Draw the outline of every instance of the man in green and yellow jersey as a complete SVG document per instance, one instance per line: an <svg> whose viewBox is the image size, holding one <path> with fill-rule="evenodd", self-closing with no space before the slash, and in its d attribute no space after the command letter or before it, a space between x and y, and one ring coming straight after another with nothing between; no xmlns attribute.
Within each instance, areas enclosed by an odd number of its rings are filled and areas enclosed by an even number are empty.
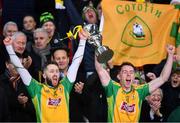
<svg viewBox="0 0 180 123"><path fill-rule="evenodd" d="M72 88L74 81L75 81L78 69L83 57L86 40L88 38L88 34L86 31L82 30L78 33L80 38L79 46L73 58L72 63L68 69L66 77L65 77L59 82L60 77L58 65L57 64L52 62L48 64L44 67L43 76L45 80L45 84L42 84L33 79L29 73L22 65L19 59L15 53L13 48L12 47L12 39L8 36L4 41L6 48L10 57L11 62L16 66L17 70L20 75L22 79L24 84L25 84L30 95L33 101L36 111L37 121L40 122L69 122L69 94Z"/></svg>
<svg viewBox="0 0 180 123"><path fill-rule="evenodd" d="M170 75L172 67L173 59L174 54L175 50L174 46L170 45L168 45L166 49L167 49L168 55L167 61L159 77L146 84L134 87L132 84L135 78L135 70L134 66L130 63L124 62L121 66L119 72L117 76L120 82L120 84L116 84L110 77L107 71L103 68L101 64L99 64L96 59L95 61L95 66L102 84L104 86L107 98L108 104L108 121L111 122L138 122L139 120L141 109L142 102L148 94L152 92L163 84L167 81Z"/></svg>

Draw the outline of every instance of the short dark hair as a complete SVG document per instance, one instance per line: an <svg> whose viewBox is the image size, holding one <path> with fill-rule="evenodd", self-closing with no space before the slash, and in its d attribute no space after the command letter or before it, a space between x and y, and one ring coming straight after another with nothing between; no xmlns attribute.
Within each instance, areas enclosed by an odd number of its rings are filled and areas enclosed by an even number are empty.
<svg viewBox="0 0 180 123"><path fill-rule="evenodd" d="M54 57L54 53L59 50L61 50L65 51L68 57L69 57L69 54L70 50L65 46L60 46L62 47L54 48L52 49L51 52L53 59Z"/></svg>
<svg viewBox="0 0 180 123"><path fill-rule="evenodd" d="M35 20L33 21L37 21L35 19L35 16L32 14L27 14L23 16L23 20L25 17L31 17Z"/></svg>
<svg viewBox="0 0 180 123"><path fill-rule="evenodd" d="M51 65L56 65L58 68L58 64L54 61L49 61L45 63L43 68L43 72L46 70L48 65L53 64Z"/></svg>
<svg viewBox="0 0 180 123"><path fill-rule="evenodd" d="M180 70L175 70L173 71L172 71L171 75L177 73L175 74L180 74Z"/></svg>
<svg viewBox="0 0 180 123"><path fill-rule="evenodd" d="M27 17L32 17L36 23L37 21L37 19L36 19L34 14L26 14L23 18L23 20L24 22L24 18Z"/></svg>
<svg viewBox="0 0 180 123"><path fill-rule="evenodd" d="M134 71L136 69L134 65L132 63L128 62L123 62L120 66L119 71L121 71L122 67L126 65L129 66L133 67Z"/></svg>

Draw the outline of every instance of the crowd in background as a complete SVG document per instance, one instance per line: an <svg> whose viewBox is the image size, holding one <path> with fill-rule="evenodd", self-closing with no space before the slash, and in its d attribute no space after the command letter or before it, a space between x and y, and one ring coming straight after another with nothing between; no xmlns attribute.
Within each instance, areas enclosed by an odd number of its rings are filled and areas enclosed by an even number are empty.
<svg viewBox="0 0 180 123"><path fill-rule="evenodd" d="M60 73L60 78L63 79L67 74L68 69L73 60L73 57L78 48L80 38L67 37L67 32L74 29L78 25L84 26L92 23L98 27L100 24L100 18L102 9L100 4L101 0L64 0L62 6L56 6L55 0L21 0L17 1L13 0L0 0L0 25L2 28L2 33L0 39L0 121L21 122L19 121L29 122L33 122L37 121L37 113L33 104L31 97L23 83L21 78L16 70L16 66L13 65L7 52L6 47L3 42L7 37L11 37L13 41L12 45L15 52L23 65L29 72L34 79L41 83L44 83L43 72L46 63L53 60L57 63ZM95 48L90 43L86 42L83 60L77 73L76 81L70 94L69 107L69 118L71 122L107 122L108 118L108 107L106 95L95 67ZM141 122L154 122L179 121L178 117L180 108L180 73L179 69L173 69L168 81L161 87L152 92L149 96L147 96L143 102L141 110L140 119ZM146 65L136 69L135 80L133 85L136 86L146 83L159 77L166 61L165 59L159 64ZM112 79L119 82L118 75L119 66L113 66L110 60L106 66ZM145 2L151 2L161 4L170 4L171 0L150 0Z"/></svg>

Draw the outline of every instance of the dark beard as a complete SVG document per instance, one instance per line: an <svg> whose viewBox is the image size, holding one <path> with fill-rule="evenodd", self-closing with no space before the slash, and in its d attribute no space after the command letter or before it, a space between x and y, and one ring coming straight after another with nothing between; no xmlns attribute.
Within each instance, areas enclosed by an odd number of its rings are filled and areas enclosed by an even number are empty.
<svg viewBox="0 0 180 123"><path fill-rule="evenodd" d="M59 81L58 79L58 84L55 86L52 85L52 82L47 76L46 81L47 85L51 86L51 87L55 88L59 85Z"/></svg>

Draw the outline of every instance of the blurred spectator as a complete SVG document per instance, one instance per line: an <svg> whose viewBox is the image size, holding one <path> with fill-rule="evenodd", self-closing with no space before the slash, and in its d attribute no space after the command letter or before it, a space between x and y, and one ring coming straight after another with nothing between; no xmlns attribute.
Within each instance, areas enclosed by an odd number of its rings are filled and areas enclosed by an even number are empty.
<svg viewBox="0 0 180 123"><path fill-rule="evenodd" d="M34 35L34 43L31 45L32 44L28 44L27 49L28 52L32 59L32 64L29 70L29 71L34 78L40 82L43 82L42 77L42 71L44 66L47 61L50 61L51 52L49 51L51 51L51 47L49 43L48 44L49 37L48 39L48 34L46 30L42 28L37 28L34 32L33 37Z"/></svg>
<svg viewBox="0 0 180 123"><path fill-rule="evenodd" d="M61 40L62 38L58 32L56 31L56 27L54 17L51 13L47 12L45 12L41 14L40 19L40 23L41 27L47 31L49 38L48 44L49 42L50 44L52 49L54 49L61 46L62 45L67 44L66 40Z"/></svg>
<svg viewBox="0 0 180 123"><path fill-rule="evenodd" d="M163 114L160 113L161 102L163 97L163 93L161 89L159 88L157 89L148 96L147 96L145 101L143 101L141 113L140 118L140 122L162 122L163 120L163 116L164 118Z"/></svg>
<svg viewBox="0 0 180 123"><path fill-rule="evenodd" d="M82 93L83 98L85 101L85 110L86 116L89 122L107 122L107 101L104 88L103 87L101 84L100 80L98 76L97 72L95 72L92 74L86 79ZM108 62L104 67L108 72L113 79L116 79L117 73L118 72L117 69L118 66L113 66L112 64L112 60L109 60Z"/></svg>
<svg viewBox="0 0 180 123"><path fill-rule="evenodd" d="M93 24L97 26L95 27L98 27L99 23L98 16L96 9L91 5L87 5L83 7L82 14L78 13L77 9L74 5L72 1L73 0L65 0L64 3L67 10L68 15L73 26L82 25L82 26L90 24ZM85 50L85 56L83 60L83 63L84 69L86 73L86 77L87 77L94 72L95 72L94 57L95 51L95 47L90 44L87 42ZM98 30L98 28L95 29L96 33ZM76 44L74 43L74 45L78 45ZM80 1L83 2L85 1Z"/></svg>
<svg viewBox="0 0 180 123"><path fill-rule="evenodd" d="M18 31L18 28L16 23L12 21L10 21L6 23L3 28L3 37L1 37L0 44L0 60L1 58L0 63L0 69L1 67L0 72L0 76L3 72L4 73L6 67L5 66L5 61L7 61L9 57L6 50L5 51L5 47L3 43L3 39L8 36L12 37L13 34Z"/></svg>
<svg viewBox="0 0 180 123"><path fill-rule="evenodd" d="M25 17L24 15L23 22L23 28L22 32L25 33L25 34L27 38L27 43L29 43L29 41L32 45L33 41L33 32L36 28L36 23L35 18L31 15L26 15Z"/></svg>
<svg viewBox="0 0 180 123"><path fill-rule="evenodd" d="M54 21L56 26L56 30L59 34L60 38L65 37L66 37L66 32L70 31L69 30L69 22L68 17L66 11L66 10L63 5L63 1L65 0L36 0L35 3L35 10L37 17L37 18L41 18L40 17L42 13L47 12L51 13L54 17L55 18ZM66 39L65 43L68 44L67 40ZM39 23L38 21L38 25L42 23L41 22Z"/></svg>
<svg viewBox="0 0 180 123"><path fill-rule="evenodd" d="M55 49L52 54L52 56L53 60L57 62L60 72L60 75L61 79L65 76L66 76L68 68L69 68L69 49L65 47L60 47L56 49Z"/></svg>
<svg viewBox="0 0 180 123"><path fill-rule="evenodd" d="M18 27L16 23L12 21L10 21L6 23L3 28L3 36L5 37L10 36L11 38L13 34L18 31Z"/></svg>
<svg viewBox="0 0 180 123"><path fill-rule="evenodd" d="M90 122L107 122L107 102L105 92L103 87L100 82L98 75L95 71L94 73L89 76L84 86L83 92L84 98L86 102L86 106L87 118L89 121Z"/></svg>
<svg viewBox="0 0 180 123"><path fill-rule="evenodd" d="M173 71L171 76L170 78L170 82L168 82L163 86L162 87L164 95L164 97L162 103L164 117L164 121L167 121L167 119L171 112L177 108L179 105L180 107L180 71L178 70L174 70L176 71Z"/></svg>
<svg viewBox="0 0 180 123"><path fill-rule="evenodd" d="M36 121L36 119L34 107L30 98L29 94L28 94L25 86L20 78L20 77L16 70L16 66L12 65L10 61L8 59L6 62L6 71L1 75L0 79L0 83L1 87L3 87L5 91L5 96L7 97L8 103L7 103L9 108L10 122L32 122ZM32 60L31 59L25 52L26 40L27 42L25 34L21 32L16 32L12 37L13 43L12 45L15 50L16 53L21 60L22 64L28 69L31 64ZM9 38L11 37L6 37Z"/></svg>

